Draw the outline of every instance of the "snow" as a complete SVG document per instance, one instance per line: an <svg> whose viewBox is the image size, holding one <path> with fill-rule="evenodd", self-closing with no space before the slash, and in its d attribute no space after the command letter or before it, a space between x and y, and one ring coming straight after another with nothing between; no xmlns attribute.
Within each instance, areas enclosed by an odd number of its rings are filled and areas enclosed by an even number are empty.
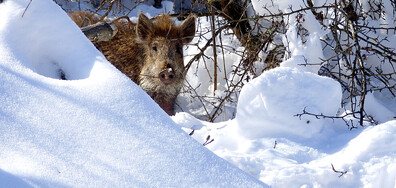
<svg viewBox="0 0 396 188"><path fill-rule="evenodd" d="M341 99L341 88L339 84L332 79L296 69L288 68L277 68L266 72L244 86L240 94L238 104L236 120L241 134L248 138L255 139L268 136L288 135L288 137L311 138L318 135L323 129L323 121L312 116L304 116L300 118L294 115L303 113L302 109L314 114L320 114L320 113L332 115L336 114L340 107ZM297 61L293 64L299 64Z"/></svg>
<svg viewBox="0 0 396 188"><path fill-rule="evenodd" d="M22 14L29 1L25 0L7 1L0 4L0 94L0 133L0 187L132 187L170 187L174 186L189 187L223 186L238 187L244 186L261 187L265 185L212 153L194 140L179 128L174 123L140 88L117 70L103 57L72 22L61 8L49 0L33 1L22 18ZM60 80L60 71L62 71L68 80Z"/></svg>
<svg viewBox="0 0 396 188"><path fill-rule="evenodd" d="M291 134L292 130L286 130L276 124L271 127L262 127L243 131L254 133L258 130L271 132L278 129L278 134L253 138L242 135L239 126L250 123L249 117L243 122L233 120L216 124L204 122L200 124L204 127L194 132L193 137L203 143L208 135L215 140L206 146L214 152L257 178L273 187L394 187L396 178L395 164L396 160L396 150L393 146L396 139L396 121L392 121L373 127L369 127L363 130L350 132L341 126L342 122L327 121L323 130L309 138L303 136L299 137ZM342 175L333 171L332 164L337 171L346 172ZM298 131L297 128L290 126L290 129ZM173 118L178 118L178 114Z"/></svg>
<svg viewBox="0 0 396 188"><path fill-rule="evenodd" d="M226 91L229 85L237 83L242 78L238 75L233 73L235 67L240 67L241 56L244 49L241 45L237 38L233 35L226 34L221 32L222 43L220 43L219 37L215 39L218 40L217 44L222 44L224 49L217 49L217 61L219 61L217 79L217 88L219 89L214 92L213 75L214 70L212 64L214 55L212 46L210 46L203 52L206 54L191 66L186 76L186 85L195 88L196 93L183 88L177 99L177 103L180 109L175 108L181 112L188 112L197 117L204 117L215 108L210 102L216 103L210 98L223 97L226 95L225 89ZM197 35L202 35L202 37L195 37L193 41L184 49L185 63L190 61L190 59L200 52L212 35L210 31L210 21L205 18L198 19ZM218 118L224 121L225 120L232 119L235 115L236 104L227 104L222 114L223 118ZM210 96L203 99L203 101L197 99L197 96ZM230 96L231 100L237 100L236 95Z"/></svg>
<svg viewBox="0 0 396 188"><path fill-rule="evenodd" d="M224 120L213 123L195 118L204 111L199 102L182 93L177 100L182 110L170 118L135 84L113 67L93 46L60 8L50 0L32 1L24 16L21 16L30 0L5 0L0 7L0 187L264 187L268 185L272 187L396 187L396 125L396 99L382 93L369 93L366 97L366 110L381 124L374 126L365 126L350 130L341 119L319 118L307 115L296 116L304 112L334 116L343 115L348 109L341 108L342 93L340 85L335 80L317 75L321 60L328 53L322 50L320 40L327 33L308 14L303 25L310 32L306 39L298 38L293 23L279 40L288 44L290 53L279 67L265 72L258 77L246 83L240 93L230 97L238 102L236 106L230 105L225 106ZM205 52L206 59L202 58L188 70L187 81L200 95L223 96L228 84L239 79L231 74L233 66L237 66L241 58L236 52L244 50L234 36L222 34L222 42L225 47L225 56L219 56L217 61L227 63L224 67L219 66L218 89L214 94L210 75L213 70L204 63L213 57L211 46ZM290 10L291 4L296 10L304 1L286 1L253 0L252 5L259 15ZM146 4L139 5L130 15L133 22L140 10L151 16L171 10L172 2L163 1L163 9L156 9ZM202 47L211 36L207 30L210 22L200 17L198 31L205 33L193 40ZM200 51L194 46L187 46L184 50L186 62ZM76 9L76 5L68 1L63 9ZM315 7L328 2L315 0ZM297 21L295 16L289 16L290 24ZM390 22L391 18L385 17L381 22ZM396 38L393 34L388 41L393 42ZM373 58L367 62L375 64L377 60ZM68 80L60 80L62 73ZM362 1L363 6L367 6L367 1ZM209 142L205 147L201 145Z"/></svg>
<svg viewBox="0 0 396 188"><path fill-rule="evenodd" d="M350 130L342 120L318 117L306 115L296 116L303 113L304 108L309 113L336 117L348 111L348 104L341 108L342 91L340 86L335 80L317 75L322 60L329 52L323 50L320 40L327 33L308 12L302 25L309 33L305 39L298 37L295 25L297 21L295 15L287 16L289 25L286 34L281 38L290 53L279 67L265 72L258 77L245 84L238 97L236 117L230 120L214 123L195 119L188 113L197 113L193 111L177 113L172 119L202 144L213 139L211 143L207 145L208 149L272 187L395 187L396 183L395 165L396 151L394 142L396 135L395 106L395 98L380 92L369 93L366 97L366 112L383 124ZM257 14L262 15L273 13L290 12L292 6L295 11L302 5L303 1L281 1L255 0L252 3ZM199 94L211 95L210 77L207 72L212 73L213 69L204 66L204 62L200 60L197 66L188 76L188 81ZM234 38L222 35L222 42L237 49L239 45L234 43ZM237 66L239 59L226 55L228 67ZM373 58L367 61L374 65L378 64L378 59ZM315 1L315 6L324 5L326 1ZM208 48L205 53L211 58L212 49ZM195 104L190 103L186 109L190 110ZM384 67L390 65L382 65L385 71L394 69ZM206 26L205 20L201 19L200 24ZM186 50L191 53L194 49L190 47ZM219 81L221 87L226 87L223 82ZM390 35L388 39L393 40L394 35ZM228 72L219 67L220 72ZM220 88L215 94L222 93ZM356 122L355 117L349 120Z"/></svg>
<svg viewBox="0 0 396 188"><path fill-rule="evenodd" d="M272 187L395 187L396 183L395 165L396 150L393 143L396 138L396 120L390 121L395 118L394 99L377 92L367 94L366 99L366 111L382 124L373 127L369 125L364 129L349 130L343 121L339 119L325 119L307 115L295 116L303 113L304 108L309 113L321 115L334 116L343 114L347 109L341 109L341 103L342 93L340 85L334 80L316 75L325 56L321 46L320 39L328 32L318 26L316 20L310 18L308 12L302 25L308 30L309 34L306 39L297 37L296 29L293 23L297 23L295 15L290 17L288 30L281 40L287 46L290 53L285 61L281 63L280 67L266 72L244 85L238 99L237 113L235 119L216 123L210 123L191 118L184 113L176 114L173 118L187 133L196 127L202 127L194 131L193 137L201 143L207 142L208 135L214 141L207 145L210 150ZM302 1L278 1L256 0L251 2L259 15L266 15L269 11L273 13L288 12L292 6L295 10L301 6ZM319 5L325 2L314 1Z"/></svg>

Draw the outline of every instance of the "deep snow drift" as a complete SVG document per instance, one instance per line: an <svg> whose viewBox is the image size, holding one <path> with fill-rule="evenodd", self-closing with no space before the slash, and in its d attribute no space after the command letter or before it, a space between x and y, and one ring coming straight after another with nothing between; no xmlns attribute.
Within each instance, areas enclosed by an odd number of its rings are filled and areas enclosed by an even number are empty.
<svg viewBox="0 0 396 188"><path fill-rule="evenodd" d="M177 127L169 117L137 86L113 67L94 47L68 17L62 9L50 0L33 1L22 17L29 0L7 0L0 4L0 171L0 187L27 187L31 186L48 187L167 187L175 186L186 187L203 187L207 186L228 187L263 187L262 183L218 157L198 143ZM59 80L64 76L69 80Z"/></svg>
<svg viewBox="0 0 396 188"><path fill-rule="evenodd" d="M80 32L60 9L49 0L33 1L23 18L20 17L29 0L6 1L0 7L0 118L0 185L6 187L28 187L32 185L54 187L70 186L93 187L111 186L190 187L260 187L265 185L228 164L203 148L177 127L146 94L107 62L104 58ZM376 93L367 95L366 109L383 124L350 130L341 119L318 119L313 116L295 116L306 110L312 113L340 114L341 89L336 81L314 74L319 68L315 66L310 67L298 66L306 61L315 62L325 55L320 49L320 38L326 33L308 16L305 25L311 34L307 44L302 44L292 26L286 34L290 43L291 57L278 68L268 71L245 85L240 93L237 107L235 119L217 123L211 123L197 119L189 113L181 112L170 118L187 132L195 130L192 137L202 144L213 139L206 147L219 156L272 187L396 187L396 121L389 121L396 116L394 109L395 98L379 101ZM211 89L204 63L200 60L187 75L189 83L194 86L202 84L198 91L200 95L209 93ZM268 0L252 0L253 5L257 13L264 14L263 5L275 12L292 4L298 7L303 1L280 0L270 5ZM136 20L137 12L142 11L151 16L171 10L172 2L163 1L163 9L158 9L142 4L130 14L132 20ZM227 74L241 58L234 53L227 54L223 59L227 64L223 71ZM240 52L241 46L232 35L222 35L223 44ZM188 95L178 97L188 112L201 111L196 103L190 103ZM192 45L184 50L187 55L199 53ZM206 18L200 18L200 28L210 28ZM210 47L204 52L208 59L213 58ZM226 83L220 82L219 90L224 89ZM76 6L71 2L67 2L69 9ZM207 41L195 38L203 45ZM59 80L63 73L67 81ZM314 1L316 6L325 1Z"/></svg>
<svg viewBox="0 0 396 188"><path fill-rule="evenodd" d="M214 152L272 187L394 187L396 182L396 147L396 121L392 121L372 127L349 131L344 122L338 119L317 119L316 117L307 115L299 117L294 115L302 113L302 108L314 113L319 111L324 113L335 114L339 106L341 98L341 89L336 81L293 68L280 67L263 73L262 75L245 85L239 98L237 115L235 119L229 121L217 123L210 123L198 120L185 113L178 113L172 118L188 132L195 128L193 137L204 144L209 135L210 139L214 139L207 147Z"/></svg>
<svg viewBox="0 0 396 188"><path fill-rule="evenodd" d="M306 115L298 116L305 109L308 113L331 116L337 116L343 114L346 110L340 107L342 94L341 87L336 81L317 75L320 66L300 66L306 64L319 65L322 59L327 59L320 40L328 33L316 20L310 11L305 11L305 22L301 23L308 31L307 42L303 43L297 35L296 25L297 21L295 15L285 16L285 20L289 21L287 32L282 36L283 44L289 47L290 53L287 60L281 63L281 67L265 72L245 85L239 95L235 118L224 122L212 123L201 121L186 113L179 113L171 118L187 132L194 130L193 137L201 143L211 142L206 146L218 155L269 185L273 187L387 187L392 188L396 186L396 150L395 146L396 134L396 113L395 109L396 99L390 95L378 92L369 93L366 97L365 110L382 124L373 127L368 125L350 130L341 119L331 119ZM264 0L251 0L257 14L266 15L270 12L274 14L288 13L292 6L294 10L305 6L305 1L280 0L276 1ZM211 91L207 73L213 70L207 68L202 60L189 76L188 81L195 87L199 86L198 95L203 95ZM228 69L240 62L238 58L227 54L226 59ZM240 46L234 44L231 36L221 35L223 42L237 50ZM392 43L391 47L396 48L396 35L390 32L388 38ZM210 46L204 54L209 56L206 60L213 58ZM331 2L326 1L314 1L316 7ZM200 21L202 27L210 27L203 17ZM379 61L371 58L369 63L377 63ZM356 123L356 118L345 118ZM392 11L387 10L390 16ZM219 62L224 60L218 57ZM368 0L361 3L367 4ZM220 67L220 72L225 71Z"/></svg>

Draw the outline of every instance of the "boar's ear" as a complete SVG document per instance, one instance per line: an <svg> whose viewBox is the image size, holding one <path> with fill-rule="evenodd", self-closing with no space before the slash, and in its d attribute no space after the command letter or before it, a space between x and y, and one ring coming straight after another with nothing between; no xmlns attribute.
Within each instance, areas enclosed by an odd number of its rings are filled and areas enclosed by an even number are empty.
<svg viewBox="0 0 396 188"><path fill-rule="evenodd" d="M153 24L148 17L146 17L143 13L139 13L138 22L137 21L136 31L137 37L141 40L146 40L148 37L152 32L153 28Z"/></svg>
<svg viewBox="0 0 396 188"><path fill-rule="evenodd" d="M185 44L191 42L195 35L195 28L196 16L194 15L190 15L183 21L179 27L182 34L183 42Z"/></svg>

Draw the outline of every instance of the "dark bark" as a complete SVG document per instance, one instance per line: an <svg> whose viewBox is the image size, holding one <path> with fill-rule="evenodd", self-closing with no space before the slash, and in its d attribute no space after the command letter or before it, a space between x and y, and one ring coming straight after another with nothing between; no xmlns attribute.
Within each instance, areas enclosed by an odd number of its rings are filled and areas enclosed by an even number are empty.
<svg viewBox="0 0 396 188"><path fill-rule="evenodd" d="M112 39L115 35L117 32L117 28L114 24L105 22L99 22L99 23L81 28L82 32L92 41L96 42L103 41L108 41Z"/></svg>

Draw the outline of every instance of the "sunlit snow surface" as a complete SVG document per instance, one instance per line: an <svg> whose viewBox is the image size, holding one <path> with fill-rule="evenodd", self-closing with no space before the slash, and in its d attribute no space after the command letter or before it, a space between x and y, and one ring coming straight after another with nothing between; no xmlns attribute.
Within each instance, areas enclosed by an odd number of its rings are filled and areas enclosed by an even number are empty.
<svg viewBox="0 0 396 188"><path fill-rule="evenodd" d="M280 67L266 72L244 86L239 97L236 118L225 122L213 123L198 120L185 113L179 113L171 118L188 132L195 128L193 137L202 143L214 139L207 147L218 155L234 164L272 187L387 187L392 188L396 186L396 124L395 101L394 97L383 96L377 93L367 95L365 108L367 112L382 124L375 126L364 126L350 131L343 121L339 119L324 119L319 117L304 115L300 117L295 115L302 114L304 109L310 113L319 115L336 116L341 114L344 109L340 108L342 91L340 85L336 81L316 75L319 66L303 66L307 64L319 64L323 55L320 39L327 31L322 29L311 13L307 11L305 15L305 22L301 24L308 30L307 42L303 44L296 34L296 30L293 26L297 18L293 15L288 17L289 28L283 38L283 42L288 45L290 52L288 59L281 63ZM280 13L279 9L287 13L292 6L296 10L305 4L305 1L280 0L276 1L264 0L253 0L252 5L258 15L264 15ZM314 1L316 7L322 5L328 1ZM395 35L389 34L389 40L395 42ZM199 77L195 81L208 79ZM368 63L376 63L374 58ZM362 2L367 5L367 0Z"/></svg>
<svg viewBox="0 0 396 188"><path fill-rule="evenodd" d="M309 112L335 116L340 113L341 88L336 81L316 75L319 66L299 66L306 63L317 63L323 56L319 40L327 31L322 29L308 13L304 25L310 33L304 46L291 26L286 34L291 52L289 59L282 63L280 68L268 71L245 85L239 97L236 118L228 121L213 123L202 121L187 113L178 113L170 119L144 92L107 62L58 6L50 0L33 0L22 19L22 14L30 0L5 0L0 7L0 187L194 187L260 187L265 186L250 176L233 167L199 145L214 139L206 147L219 156L270 186L277 187L396 187L396 121L388 121L395 117L395 99L383 97L380 101L376 93L367 95L366 110L383 124L376 126L349 130L342 120L318 119L312 116L295 116L305 109ZM278 0L271 4L269 0L252 0L256 13L263 14L267 11L276 12L280 8L286 10L289 6L299 7L304 1ZM187 78L192 85L201 85L198 91L200 95L207 94L211 90L207 75L204 64L200 62L194 71L190 71ZM143 4L131 13L131 20L136 21L137 12L142 11L151 16L171 10L172 2L163 1L163 9L157 9ZM235 54L228 54L224 58L229 69L241 59ZM231 35L223 35L222 42L237 49L241 48ZM177 127L174 122L189 133L194 129L193 137L201 144L197 143ZM191 46L185 50L187 56L199 52ZM200 18L200 26L210 26L206 18ZM326 2L321 0L314 2L316 6ZM205 55L213 57L209 47ZM195 103L185 107L199 108ZM185 96L180 96L181 101L188 101ZM69 80L60 80L62 74ZM289 22L295 21L292 15ZM71 8L76 5L69 2Z"/></svg>
<svg viewBox="0 0 396 188"><path fill-rule="evenodd" d="M171 118L187 130L195 129L193 137L204 144L209 135L210 139L214 139L207 147L220 156L273 187L395 187L396 177L396 121L392 121L372 127L349 131L343 121L336 119L317 119L316 117L307 115L299 117L294 115L302 113L302 109L316 113L336 114L341 98L341 89L336 81L296 69L281 67L265 72L257 78L245 85L239 98L238 109L236 118L229 121L217 123L209 123L195 119L185 113L179 113Z"/></svg>
<svg viewBox="0 0 396 188"><path fill-rule="evenodd" d="M50 0L33 0L23 16L22 15L30 0L5 0L0 6L0 187L165 187L205 187L209 186L222 187L264 187L262 183L215 155L195 141L183 131L136 85L112 66L95 48L72 22L61 8ZM61 80L62 75L68 80Z"/></svg>

